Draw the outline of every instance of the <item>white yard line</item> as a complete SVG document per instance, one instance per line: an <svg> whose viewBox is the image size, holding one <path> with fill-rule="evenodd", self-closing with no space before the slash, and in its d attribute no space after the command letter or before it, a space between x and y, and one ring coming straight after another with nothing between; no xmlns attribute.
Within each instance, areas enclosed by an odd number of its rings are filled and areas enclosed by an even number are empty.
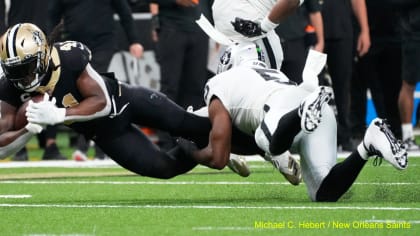
<svg viewBox="0 0 420 236"><path fill-rule="evenodd" d="M243 209L250 210L248 209L257 210L351 210L388 211L420 211L420 207L380 207L358 206L239 206L217 205L111 205L101 204L97 205L83 204L24 204L4 203L0 203L0 207L21 208L119 208L124 209L124 208L147 209Z"/></svg>
<svg viewBox="0 0 420 236"><path fill-rule="evenodd" d="M56 180L21 180L23 181L15 180L5 180L0 182L0 184L50 184L77 184L86 185L90 184L113 185L291 185L287 182L257 182L243 181L245 182L237 181L74 181L62 180L64 181ZM412 182L356 182L355 185L385 185L390 186L413 185L420 185L420 183Z"/></svg>
<svg viewBox="0 0 420 236"><path fill-rule="evenodd" d="M16 199L27 198L31 198L32 196L33 195L22 194L20 195L0 195L0 198L7 199Z"/></svg>
<svg viewBox="0 0 420 236"><path fill-rule="evenodd" d="M21 162L11 161L9 162L5 161L0 163L0 168L13 168L36 167L57 167L80 168L106 168L121 167L111 159L106 160L100 160L78 161L71 160L63 161L31 161ZM261 157L257 155L251 156L245 156L247 161L251 162L264 162L265 160ZM415 158L420 157L420 151L416 152L409 152L409 158ZM340 160L342 159L350 154L350 152L342 152L338 154ZM383 163L384 166L391 166L387 163ZM294 157L299 158L299 155L293 155ZM197 166L200 168L209 168L205 167ZM409 166L414 166L413 164Z"/></svg>

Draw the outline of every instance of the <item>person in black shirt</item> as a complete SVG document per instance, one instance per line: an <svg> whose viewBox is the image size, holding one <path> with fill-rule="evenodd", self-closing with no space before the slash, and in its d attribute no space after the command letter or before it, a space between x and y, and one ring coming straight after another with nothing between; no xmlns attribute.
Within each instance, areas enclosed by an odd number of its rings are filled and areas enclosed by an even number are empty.
<svg viewBox="0 0 420 236"><path fill-rule="evenodd" d="M401 138L401 124L398 107L398 98L401 85L401 29L399 25L399 13L390 5L383 1L376 5L370 1L366 1L371 39L371 47L366 55L362 57L355 55L355 61L353 71L353 76L351 82L351 93L350 120L352 135L354 142L361 140L367 127L366 123L367 107L367 88L369 88L375 108L377 116L387 119L393 132L397 137ZM355 34L359 34L357 23L355 27Z"/></svg>
<svg viewBox="0 0 420 236"><path fill-rule="evenodd" d="M321 12L321 5L318 0L306 0L296 11L295 13L291 15L275 29L276 32L280 38L283 50L284 58L280 70L287 75L289 79L299 84L302 82L302 75L309 47L313 47L315 51L323 52L324 46L324 36ZM304 31L308 25L312 25L315 31L316 40L313 45L309 45L309 42L306 41L307 32Z"/></svg>
<svg viewBox="0 0 420 236"><path fill-rule="evenodd" d="M324 0L321 14L323 18L325 39L325 45L324 52L328 54L327 61L328 71L331 77L334 94L335 103L337 108L337 116L338 134L337 141L339 146L345 151L351 151L355 145L351 143L350 134L349 116L350 96L349 96L353 62L353 38L352 13L354 13L361 28L360 33L357 38L357 43L356 48L360 57L366 54L370 46L369 30L365 4L365 0Z"/></svg>
<svg viewBox="0 0 420 236"><path fill-rule="evenodd" d="M179 0L175 1L155 0L154 2L158 4L158 13L153 17L155 24L159 25L156 41L157 59L160 66L160 91L179 105L185 108L189 106L196 108L203 106L204 102L202 96L205 83L207 80L207 68L209 41L208 37L195 22L199 19L201 12L211 19L210 11L213 0L202 0L198 1L190 0ZM160 130L157 130L158 142L159 146L167 150L173 147L175 143L168 134Z"/></svg>

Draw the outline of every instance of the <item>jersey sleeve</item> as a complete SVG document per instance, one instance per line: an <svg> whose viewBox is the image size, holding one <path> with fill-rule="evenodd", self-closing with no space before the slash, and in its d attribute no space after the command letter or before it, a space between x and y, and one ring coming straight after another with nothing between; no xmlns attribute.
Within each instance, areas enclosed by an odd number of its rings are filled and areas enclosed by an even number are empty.
<svg viewBox="0 0 420 236"><path fill-rule="evenodd" d="M87 64L91 61L92 55L90 50L87 46L80 42L72 41L66 41L64 42L60 42L55 44L54 46L60 51L61 55L60 60L62 60L62 64L67 65L72 65L71 68L67 68L75 72L79 72L80 73L86 68Z"/></svg>
<svg viewBox="0 0 420 236"><path fill-rule="evenodd" d="M212 99L216 97L224 104L227 109L229 106L229 102L228 97L227 90L223 88L223 83L221 83L222 78L219 75L215 77L208 81L205 87L204 98L206 105L209 106Z"/></svg>
<svg viewBox="0 0 420 236"><path fill-rule="evenodd" d="M20 100L21 96L21 92L14 87L7 79L2 77L1 79L0 77L0 101L6 102L7 103L15 107L19 107L22 105L23 101Z"/></svg>

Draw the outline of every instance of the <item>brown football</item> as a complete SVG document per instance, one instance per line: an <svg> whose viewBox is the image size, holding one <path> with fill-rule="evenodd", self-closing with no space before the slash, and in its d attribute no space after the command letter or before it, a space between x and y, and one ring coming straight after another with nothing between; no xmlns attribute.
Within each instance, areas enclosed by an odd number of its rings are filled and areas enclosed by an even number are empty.
<svg viewBox="0 0 420 236"><path fill-rule="evenodd" d="M28 100L20 106L16 114L15 118L15 122L14 124L15 130L18 130L26 126L27 122L28 123L26 115L26 109L29 103L29 100ZM43 100L43 95L37 95L33 97L30 99L34 102L38 102Z"/></svg>

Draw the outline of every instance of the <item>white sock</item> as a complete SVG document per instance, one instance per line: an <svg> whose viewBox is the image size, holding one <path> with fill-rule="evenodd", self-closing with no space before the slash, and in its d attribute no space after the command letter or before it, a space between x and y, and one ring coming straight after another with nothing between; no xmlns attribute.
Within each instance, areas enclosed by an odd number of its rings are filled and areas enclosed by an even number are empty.
<svg viewBox="0 0 420 236"><path fill-rule="evenodd" d="M402 129L402 140L404 141L408 139L412 139L414 138L413 129L413 125L410 123L405 123L401 125Z"/></svg>
<svg viewBox="0 0 420 236"><path fill-rule="evenodd" d="M365 148L363 144L363 142L362 142L357 146L357 150L362 159L367 160L369 159L368 151Z"/></svg>

